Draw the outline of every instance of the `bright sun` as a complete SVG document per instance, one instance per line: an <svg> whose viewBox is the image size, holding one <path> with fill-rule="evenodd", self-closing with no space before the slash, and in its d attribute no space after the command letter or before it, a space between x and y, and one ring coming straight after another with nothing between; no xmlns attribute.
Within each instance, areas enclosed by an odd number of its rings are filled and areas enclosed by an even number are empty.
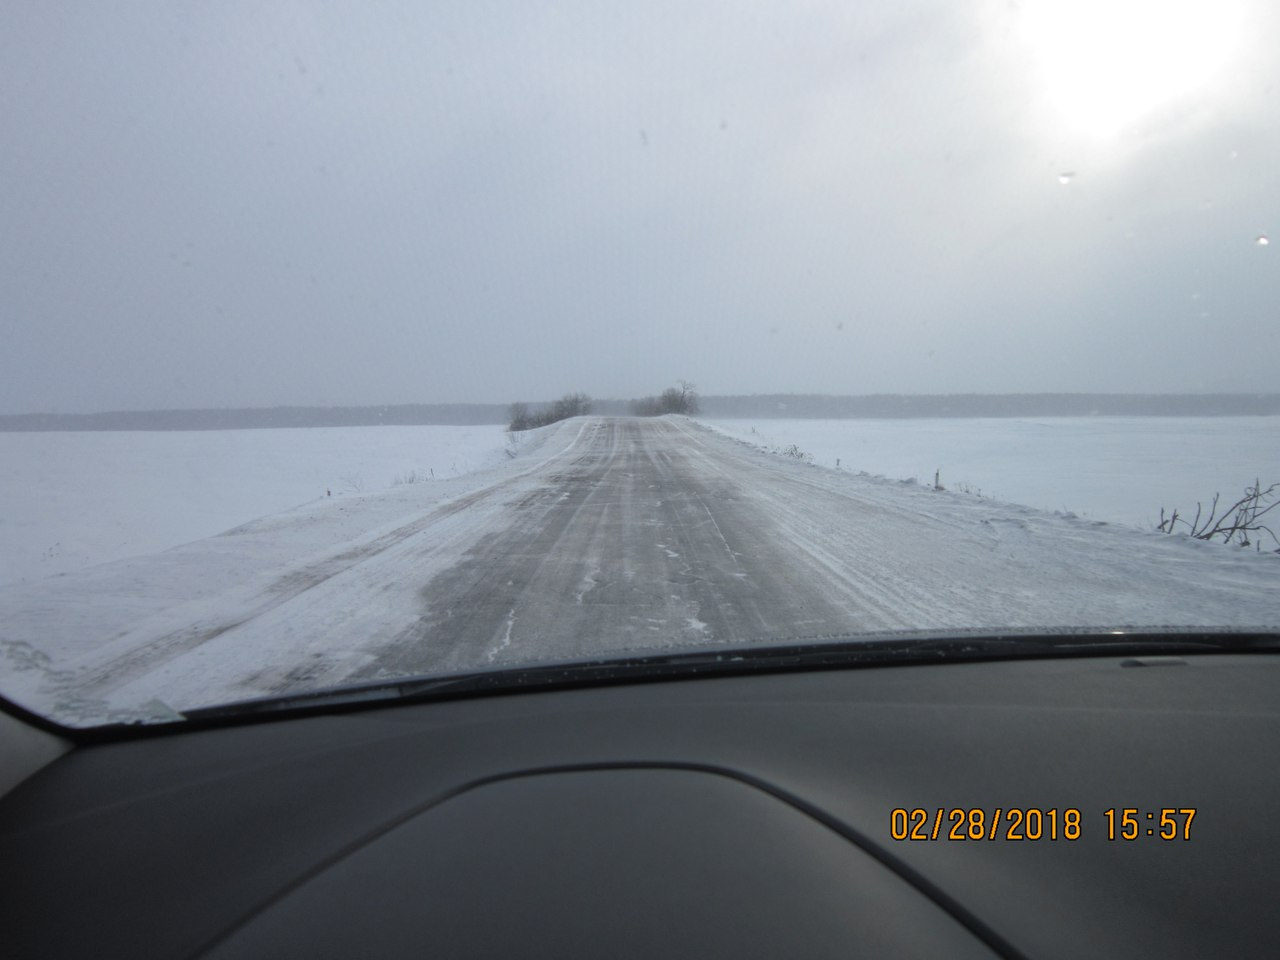
<svg viewBox="0 0 1280 960"><path fill-rule="evenodd" d="M1181 99L1205 93L1230 59L1240 39L1239 9L1229 0L1027 0L1020 6L1023 34L1031 47L1047 97L1060 123L1077 133L1101 137L1111 136Z"/></svg>

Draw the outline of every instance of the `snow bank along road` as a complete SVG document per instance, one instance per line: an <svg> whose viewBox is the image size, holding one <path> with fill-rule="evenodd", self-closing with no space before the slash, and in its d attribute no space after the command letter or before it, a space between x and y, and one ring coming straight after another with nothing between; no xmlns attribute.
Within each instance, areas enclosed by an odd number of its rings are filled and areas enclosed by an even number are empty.
<svg viewBox="0 0 1280 960"><path fill-rule="evenodd" d="M683 419L582 418L545 428L522 455L500 468L449 484L418 484L339 503L322 501L175 549L0 591L0 689L37 709L82 719L111 719L117 710L174 709L361 680L666 647L916 628L1156 624L1280 624L1280 558L819 468L761 451Z"/></svg>

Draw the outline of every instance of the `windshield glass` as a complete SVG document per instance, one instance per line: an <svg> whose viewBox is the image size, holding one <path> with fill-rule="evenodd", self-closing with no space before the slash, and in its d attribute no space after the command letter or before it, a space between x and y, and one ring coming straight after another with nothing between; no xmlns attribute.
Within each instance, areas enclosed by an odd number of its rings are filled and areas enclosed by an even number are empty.
<svg viewBox="0 0 1280 960"><path fill-rule="evenodd" d="M1280 366L1280 113L1275 108L1280 10L1262 0L1027 0L1023 3L491 3L9 5L0 11L0 199L5 347L0 353L0 696L68 726L178 721L186 710L402 678L789 640L1041 628L1278 627Z"/></svg>

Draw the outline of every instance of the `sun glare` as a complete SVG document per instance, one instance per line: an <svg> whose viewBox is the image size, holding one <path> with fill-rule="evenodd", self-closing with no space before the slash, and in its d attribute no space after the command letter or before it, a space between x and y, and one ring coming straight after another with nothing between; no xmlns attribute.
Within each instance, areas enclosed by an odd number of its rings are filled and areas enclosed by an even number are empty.
<svg viewBox="0 0 1280 960"><path fill-rule="evenodd" d="M1227 0L1029 0L1022 7L1023 28L1056 122L1077 133L1102 137L1111 136L1184 99L1205 95L1228 63L1239 41L1240 23L1235 6Z"/></svg>

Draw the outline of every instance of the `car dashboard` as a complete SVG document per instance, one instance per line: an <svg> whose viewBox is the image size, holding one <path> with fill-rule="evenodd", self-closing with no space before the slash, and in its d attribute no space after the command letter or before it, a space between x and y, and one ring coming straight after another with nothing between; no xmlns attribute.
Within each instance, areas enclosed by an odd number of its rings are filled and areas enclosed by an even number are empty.
<svg viewBox="0 0 1280 960"><path fill-rule="evenodd" d="M1273 956L1280 936L1275 900L1280 858L1275 802L1280 793L1280 660L1263 653L1177 656L1087 656L792 671L487 695L152 731L74 746L0 798L0 920L6 957L226 957L755 956L1146 957Z"/></svg>

